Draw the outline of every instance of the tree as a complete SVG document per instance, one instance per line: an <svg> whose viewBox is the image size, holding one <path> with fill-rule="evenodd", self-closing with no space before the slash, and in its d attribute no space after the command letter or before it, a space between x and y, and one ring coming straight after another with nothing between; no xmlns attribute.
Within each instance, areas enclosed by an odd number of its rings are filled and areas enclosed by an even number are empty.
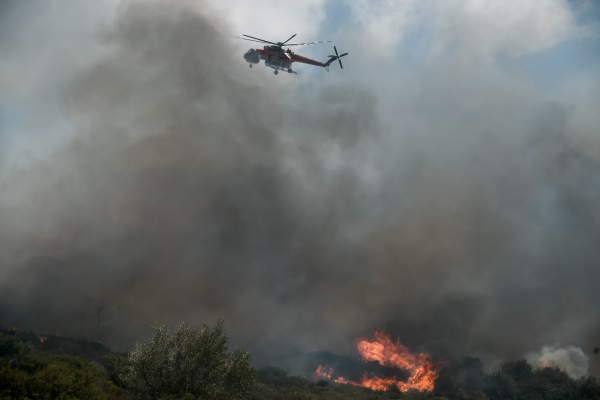
<svg viewBox="0 0 600 400"><path fill-rule="evenodd" d="M591 376L587 376L579 380L579 390L581 399L592 400L600 400L600 382L597 377Z"/></svg>
<svg viewBox="0 0 600 400"><path fill-rule="evenodd" d="M0 332L0 357L13 358L19 359L26 354L30 352L30 347L19 338L13 335L6 335Z"/></svg>
<svg viewBox="0 0 600 400"><path fill-rule="evenodd" d="M209 399L232 399L243 398L254 384L254 371L251 365L251 357L248 352L238 347L232 352L228 353L228 338L223 328L223 321L219 320L212 330L207 326L197 331L185 324L179 325L171 336L168 325L153 325L153 335L147 343L138 344L128 356L129 368L123 378L129 389L144 399L155 400L169 395L181 397L188 394Z"/></svg>

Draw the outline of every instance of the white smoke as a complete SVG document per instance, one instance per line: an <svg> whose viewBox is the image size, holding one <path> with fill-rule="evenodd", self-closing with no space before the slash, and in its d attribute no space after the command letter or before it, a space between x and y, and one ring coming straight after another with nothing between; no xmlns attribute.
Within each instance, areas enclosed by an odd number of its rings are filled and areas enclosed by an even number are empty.
<svg viewBox="0 0 600 400"><path fill-rule="evenodd" d="M542 346L541 351L535 351L525 354L526 361L534 366L558 368L566 372L571 378L578 379L586 375L589 367L589 357L585 355L581 348L573 346L560 347L559 344Z"/></svg>

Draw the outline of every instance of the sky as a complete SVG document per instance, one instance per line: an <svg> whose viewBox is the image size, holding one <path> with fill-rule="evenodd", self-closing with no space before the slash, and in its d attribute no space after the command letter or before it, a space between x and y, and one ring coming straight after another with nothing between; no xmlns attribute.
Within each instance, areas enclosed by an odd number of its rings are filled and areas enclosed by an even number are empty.
<svg viewBox="0 0 600 400"><path fill-rule="evenodd" d="M527 0L497 2L482 0L408 0L208 1L110 0L92 2L3 0L0 9L0 324L96 339L124 349L147 334L150 323L212 323L223 316L233 341L252 349L256 359L274 357L289 344L304 351L325 350L353 356L355 339L381 328L400 338L410 348L443 357L478 356L488 365L567 345L585 355L591 373L600 373L592 349L600 345L598 218L600 194L600 94L600 6L593 1ZM331 40L335 43L293 49L299 54L325 61L333 46L350 54L328 71L307 65L293 66L298 75L278 74L260 64L250 70L241 55L256 43L230 38L246 34L277 42L297 33L298 42Z"/></svg>

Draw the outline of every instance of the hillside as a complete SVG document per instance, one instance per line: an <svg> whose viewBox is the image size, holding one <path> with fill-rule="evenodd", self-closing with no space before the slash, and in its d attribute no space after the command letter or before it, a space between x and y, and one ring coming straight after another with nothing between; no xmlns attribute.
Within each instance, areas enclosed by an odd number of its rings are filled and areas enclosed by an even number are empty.
<svg viewBox="0 0 600 400"><path fill-rule="evenodd" d="M275 367L262 368L255 371L255 383L247 398L259 400L332 399L356 399L383 400L387 399L442 400L446 399L471 400L600 400L600 381L590 376L576 381L558 369L548 368L534 369L524 361L519 361L501 364L491 373L484 372L481 362L473 357L445 363L432 392L400 392L395 388L385 391L376 391L366 388L324 380L316 381L302 377L289 376L285 370ZM126 355L112 352L101 343L72 339L54 335L37 335L32 332L19 332L15 330L0 330L0 400L17 399L131 399L135 398L129 391L121 377L128 364ZM355 368L350 359L322 352L309 354L306 359L314 361L328 360L343 369L345 361L349 363L349 369ZM178 400L171 396L163 399ZM186 400L194 398L187 395Z"/></svg>

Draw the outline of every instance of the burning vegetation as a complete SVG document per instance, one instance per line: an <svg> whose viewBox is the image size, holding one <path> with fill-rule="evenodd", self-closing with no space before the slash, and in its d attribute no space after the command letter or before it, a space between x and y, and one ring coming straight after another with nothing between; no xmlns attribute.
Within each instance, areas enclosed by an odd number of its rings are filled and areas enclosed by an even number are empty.
<svg viewBox="0 0 600 400"><path fill-rule="evenodd" d="M333 373L333 368L329 367L327 368L323 368L320 364L313 374L313 379L316 380L325 379L332 380L337 383L342 383L346 384L349 383L353 383L340 376L338 377L332 378Z"/></svg>
<svg viewBox="0 0 600 400"><path fill-rule="evenodd" d="M415 354L409 351L398 339L395 343L390 335L376 330L373 341L366 338L357 339L357 348L364 362L375 362L390 369L382 377L373 372L364 371L361 377L357 379L348 379L337 375L331 367L324 367L320 365L313 374L313 379L327 379L339 383L344 383L369 388L373 390L388 390L395 387L402 392L411 390L424 391L430 391L434 389L435 383L442 367L442 362L434 360L426 353Z"/></svg>
<svg viewBox="0 0 600 400"><path fill-rule="evenodd" d="M393 341L388 334L377 333L374 339L359 339L356 344L361 349L362 361L322 352L312 354L311 362L319 359L324 363L317 368L312 367L314 380L289 375L284 369L272 366L254 370L249 365L249 354L240 348L227 352L227 337L219 323L212 330L207 327L199 331L181 325L172 336L165 327L155 327L154 336L127 355L112 352L96 341L89 342L51 335L39 336L32 332L0 329L0 398L22 399L49 398L83 398L91 400L139 399L144 400L174 400L207 399L221 400L340 399L373 400L600 400L600 382L596 377L586 376L576 379L561 369L550 366L538 367L524 360L501 363L487 373L479 359L467 357L460 360L437 361L425 354L413 354L398 341Z"/></svg>

